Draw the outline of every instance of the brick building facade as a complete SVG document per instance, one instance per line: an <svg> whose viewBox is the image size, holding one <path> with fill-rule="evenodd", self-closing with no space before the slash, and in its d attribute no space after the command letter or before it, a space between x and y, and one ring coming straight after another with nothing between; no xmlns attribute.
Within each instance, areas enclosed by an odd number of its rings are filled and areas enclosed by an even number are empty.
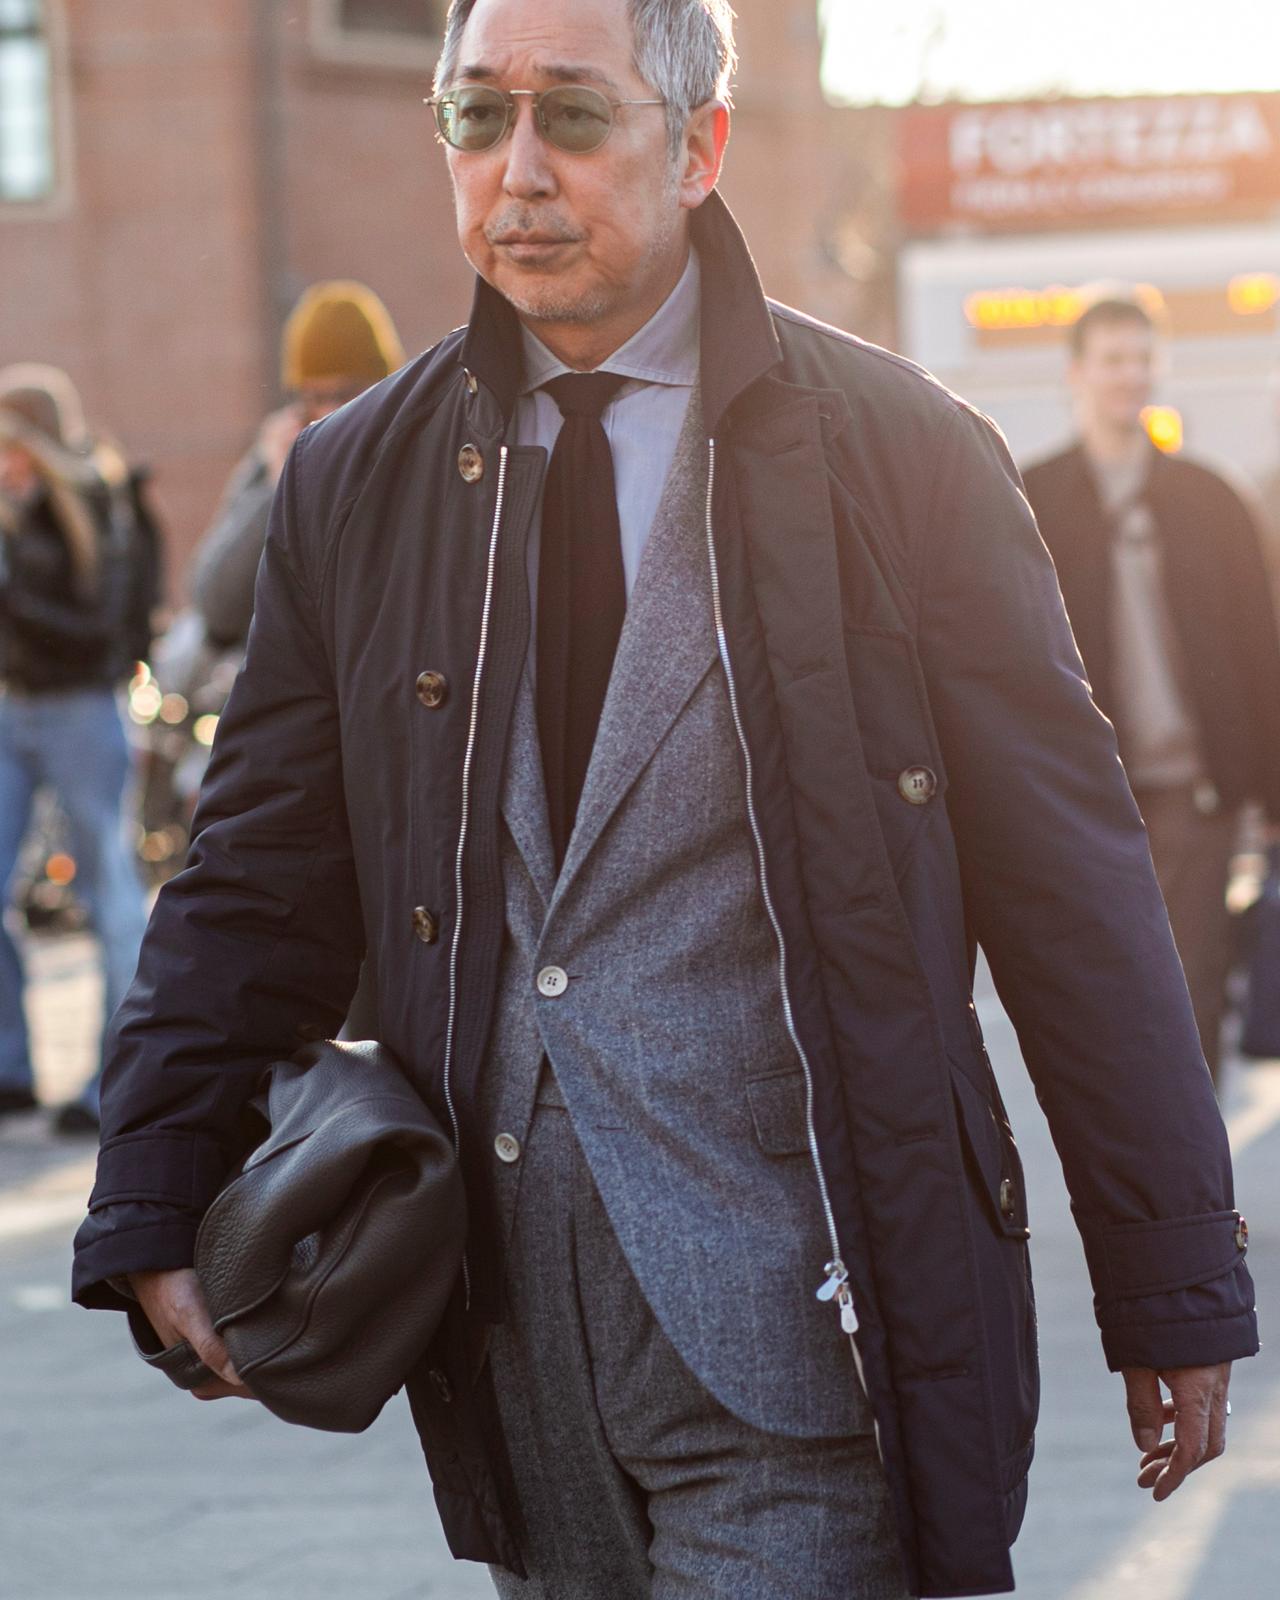
<svg viewBox="0 0 1280 1600"><path fill-rule="evenodd" d="M173 589L180 596L187 554L209 517L227 472L278 395L276 348L280 323L301 288L321 277L353 277L370 283L386 300L411 354L466 318L472 277L456 246L445 169L423 101L437 49L442 0L207 0L176 7L161 0L2 0L0 27L0 361L46 359L66 368L82 388L90 415L154 468L156 497L170 535ZM769 293L848 326L857 317L857 284L842 264L838 188L849 179L844 124L821 100L816 0L739 0L742 64L724 191L747 229Z"/></svg>

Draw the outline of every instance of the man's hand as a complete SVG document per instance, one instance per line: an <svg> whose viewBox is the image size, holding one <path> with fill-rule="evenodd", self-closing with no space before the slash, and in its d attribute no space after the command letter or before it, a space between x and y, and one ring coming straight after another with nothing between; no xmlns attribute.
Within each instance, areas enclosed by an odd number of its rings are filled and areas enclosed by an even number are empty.
<svg viewBox="0 0 1280 1600"><path fill-rule="evenodd" d="M1194 1469L1221 1455L1225 1449L1228 1386L1230 1378L1230 1362L1222 1365L1165 1369L1125 1368L1123 1374L1126 1386L1128 1411L1135 1443L1143 1453L1137 1482L1140 1488L1153 1490L1154 1501L1165 1501ZM1173 1438L1162 1443L1163 1428L1168 1423L1174 1424ZM1161 1397L1161 1379L1169 1389L1169 1399Z"/></svg>
<svg viewBox="0 0 1280 1600"><path fill-rule="evenodd" d="M129 1279L143 1312L166 1348L186 1339L203 1362L220 1376L220 1380L190 1391L200 1400L210 1400L226 1397L255 1398L239 1378L225 1346L213 1328L196 1273L191 1268L166 1271L140 1271L129 1274Z"/></svg>

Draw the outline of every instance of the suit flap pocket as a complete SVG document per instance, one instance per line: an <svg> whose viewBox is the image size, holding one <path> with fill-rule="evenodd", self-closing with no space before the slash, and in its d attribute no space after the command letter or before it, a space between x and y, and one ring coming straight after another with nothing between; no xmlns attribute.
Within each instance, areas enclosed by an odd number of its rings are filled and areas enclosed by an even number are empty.
<svg viewBox="0 0 1280 1600"><path fill-rule="evenodd" d="M752 1117L758 1142L766 1154L778 1156L808 1153L807 1083L802 1072L791 1072L783 1075L749 1080L746 1087Z"/></svg>

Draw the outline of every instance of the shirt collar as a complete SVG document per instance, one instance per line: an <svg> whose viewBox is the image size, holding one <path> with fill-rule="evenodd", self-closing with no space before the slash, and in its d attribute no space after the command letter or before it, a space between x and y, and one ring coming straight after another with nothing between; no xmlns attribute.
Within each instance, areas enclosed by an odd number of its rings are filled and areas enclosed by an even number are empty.
<svg viewBox="0 0 1280 1600"><path fill-rule="evenodd" d="M628 341L603 362L598 370L619 374L643 383L691 387L697 382L699 363L700 295L700 268L696 251L691 249L686 267L674 289L650 319ZM528 394L554 378L573 370L560 361L524 324L520 326L524 371L520 393Z"/></svg>

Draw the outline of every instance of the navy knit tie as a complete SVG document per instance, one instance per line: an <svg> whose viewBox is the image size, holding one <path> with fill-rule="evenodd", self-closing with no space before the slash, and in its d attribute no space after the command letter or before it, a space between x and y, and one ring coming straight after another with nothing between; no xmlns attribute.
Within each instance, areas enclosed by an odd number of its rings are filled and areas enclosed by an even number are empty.
<svg viewBox="0 0 1280 1600"><path fill-rule="evenodd" d="M626 378L601 372L563 375L543 385L559 407L564 420L551 457L544 489L539 560L537 631L537 719L557 871L563 863L593 747L626 608L626 593L612 456L600 416Z"/></svg>

